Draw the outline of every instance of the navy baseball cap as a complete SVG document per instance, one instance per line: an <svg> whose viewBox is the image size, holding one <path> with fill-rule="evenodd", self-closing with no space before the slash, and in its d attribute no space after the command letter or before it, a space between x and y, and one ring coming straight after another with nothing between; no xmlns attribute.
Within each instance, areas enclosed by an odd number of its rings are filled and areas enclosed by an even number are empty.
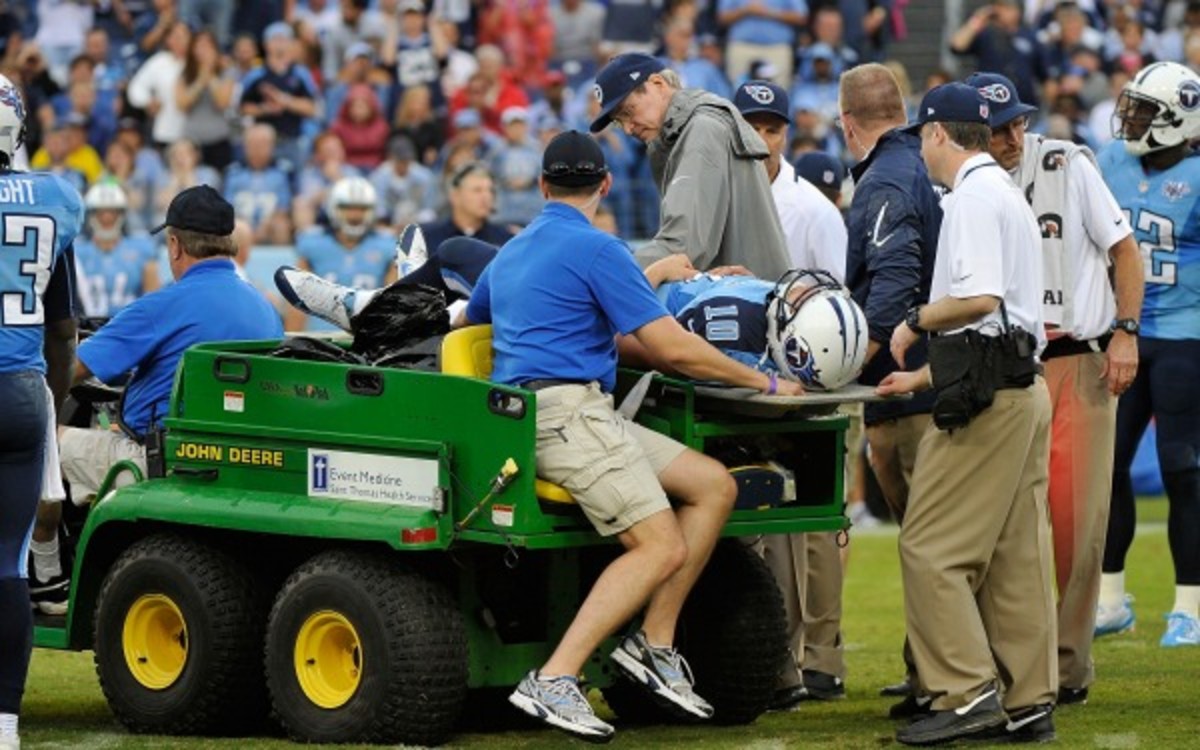
<svg viewBox="0 0 1200 750"><path fill-rule="evenodd" d="M903 131L916 134L924 124L931 122L951 122L989 124L990 106L978 89L961 82L950 82L936 87L927 92L920 103L916 121L903 128Z"/></svg>
<svg viewBox="0 0 1200 750"><path fill-rule="evenodd" d="M845 177L845 170L841 162L836 158L824 152L818 151L812 151L799 155L794 164L798 176L819 188L840 189Z"/></svg>
<svg viewBox="0 0 1200 750"><path fill-rule="evenodd" d="M1015 86L1009 78L1000 74L983 72L970 75L964 82L978 90L988 102L990 109L989 125L993 128L1001 127L1018 117L1037 112L1037 107L1021 103Z"/></svg>
<svg viewBox="0 0 1200 750"><path fill-rule="evenodd" d="M773 82L762 80L752 80L742 84L737 90L733 102L736 107L743 116L754 113L765 112L773 114L791 124L789 99L786 90Z"/></svg>
<svg viewBox="0 0 1200 750"><path fill-rule="evenodd" d="M611 122L613 112L628 94L647 80L649 76L665 69L665 65L657 58L641 53L625 53L614 57L598 72L593 90L593 94L601 105L600 113L590 126L590 132L600 132Z"/></svg>
<svg viewBox="0 0 1200 750"><path fill-rule="evenodd" d="M227 236L233 233L235 221L234 207L214 189L206 184L184 189L172 199L167 210L164 223L152 230L151 234L156 234L168 227L211 235Z"/></svg>
<svg viewBox="0 0 1200 750"><path fill-rule="evenodd" d="M600 183L608 172L604 155L597 141L589 135L575 130L568 130L557 135L549 142L543 154L542 171L543 178L549 183L564 187L582 187Z"/></svg>

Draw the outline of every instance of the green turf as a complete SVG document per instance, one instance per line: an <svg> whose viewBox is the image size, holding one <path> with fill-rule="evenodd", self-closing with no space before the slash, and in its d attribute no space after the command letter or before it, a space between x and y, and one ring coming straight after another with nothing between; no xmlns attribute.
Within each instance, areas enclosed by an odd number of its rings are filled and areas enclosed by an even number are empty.
<svg viewBox="0 0 1200 750"><path fill-rule="evenodd" d="M1197 746L1196 698L1200 695L1200 649L1161 649L1162 615L1171 606L1173 594L1171 567L1165 532L1165 504L1161 499L1141 503L1141 525L1128 563L1128 588L1137 598L1138 627L1135 633L1101 639L1095 650L1099 677L1088 706L1063 708L1056 716L1060 747L1167 750ZM876 696L877 688L902 676L899 655L903 629L902 598L893 531L856 534L846 583L844 628L849 672L847 699L833 704L806 704L797 712L766 715L752 726L728 728L700 726L619 729L616 747L680 747L772 750L779 748L876 748L893 744L894 724L883 718L890 700ZM39 650L35 652L21 725L24 749L107 748L281 748L294 746L279 738L205 739L131 736L113 721L98 686L90 655ZM457 735L451 746L474 748L555 748L570 744L584 746L557 733L535 729L521 732Z"/></svg>

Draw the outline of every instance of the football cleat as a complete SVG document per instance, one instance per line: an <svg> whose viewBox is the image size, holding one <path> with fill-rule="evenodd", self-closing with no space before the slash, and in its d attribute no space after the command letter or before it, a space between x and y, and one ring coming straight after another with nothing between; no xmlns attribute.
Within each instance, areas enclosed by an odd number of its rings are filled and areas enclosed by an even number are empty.
<svg viewBox="0 0 1200 750"><path fill-rule="evenodd" d="M1133 599L1130 595L1126 594L1119 605L1114 607L1107 607L1102 604L1097 606L1096 618L1094 632L1094 637L1125 632L1134 630L1136 618L1131 605Z"/></svg>

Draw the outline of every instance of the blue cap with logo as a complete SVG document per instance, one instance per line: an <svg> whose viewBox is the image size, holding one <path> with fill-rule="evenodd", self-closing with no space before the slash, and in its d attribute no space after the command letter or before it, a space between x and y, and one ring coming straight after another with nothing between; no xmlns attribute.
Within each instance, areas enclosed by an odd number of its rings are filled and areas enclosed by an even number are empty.
<svg viewBox="0 0 1200 750"><path fill-rule="evenodd" d="M739 86L733 100L735 106L743 116L755 113L764 112L775 115L791 124L789 98L785 89L773 82L762 80L751 80Z"/></svg>
<svg viewBox="0 0 1200 750"><path fill-rule="evenodd" d="M1021 103L1015 86L1010 79L1000 74L979 72L968 76L964 82L978 90L988 102L990 109L989 125L993 128L1002 127L1018 117L1037 112L1037 107Z"/></svg>
<svg viewBox="0 0 1200 750"><path fill-rule="evenodd" d="M845 169L841 162L836 158L827 153L820 151L812 151L801 154L796 160L794 164L798 176L817 187L831 189L839 189L845 178Z"/></svg>
<svg viewBox="0 0 1200 750"><path fill-rule="evenodd" d="M627 95L647 80L649 76L665 69L665 65L657 58L641 53L625 53L614 57L600 70L596 77L593 93L601 105L600 113L590 126L591 132L600 132L611 122L612 114Z"/></svg>
<svg viewBox="0 0 1200 750"><path fill-rule="evenodd" d="M960 82L952 82L937 86L926 93L920 104L916 121L903 128L904 132L917 133L924 124L932 122L951 122L989 124L990 107L988 103L976 88Z"/></svg>

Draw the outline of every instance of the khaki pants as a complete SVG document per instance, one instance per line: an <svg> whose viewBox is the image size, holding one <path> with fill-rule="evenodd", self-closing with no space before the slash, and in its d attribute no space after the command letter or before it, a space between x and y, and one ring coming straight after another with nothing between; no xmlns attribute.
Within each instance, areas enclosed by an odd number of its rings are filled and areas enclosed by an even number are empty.
<svg viewBox="0 0 1200 750"><path fill-rule="evenodd" d="M845 679L846 674L840 625L842 609L843 571L835 532L770 535L763 537L760 552L775 578L783 596L789 631L790 662L781 672L779 687L790 687L801 684L800 670L813 670Z"/></svg>
<svg viewBox="0 0 1200 750"><path fill-rule="evenodd" d="M870 447L870 464L886 501L898 523L902 523L909 496L909 492L920 442L931 422L931 414L924 413L906 416L867 426L865 430L866 439Z"/></svg>
<svg viewBox="0 0 1200 750"><path fill-rule="evenodd" d="M111 467L120 460L129 460L139 467L145 476L147 470L145 448L118 431L67 427L62 430L59 439L59 454L63 475L70 484L73 500L76 504L82 504L87 496L95 495ZM128 473L123 473L114 485L118 487L132 483L132 479Z"/></svg>
<svg viewBox="0 0 1200 750"><path fill-rule="evenodd" d="M923 691L934 698L934 710L945 710L965 706L996 681L1004 686L1004 706L1010 710L1055 701L1058 687L1056 640L1057 629L1051 575L1051 547L1047 503L1050 419L1049 393L1040 377L1030 388L997 390L994 403L966 427L949 433L930 426L921 442L910 500L899 542L904 583L907 630Z"/></svg>
<svg viewBox="0 0 1200 750"><path fill-rule="evenodd" d="M748 75L751 64L758 59L772 64L778 73L773 80L786 90L791 87L794 69L794 48L790 45L763 45L732 41L727 44L725 55L726 74L730 81L736 82Z"/></svg>
<svg viewBox="0 0 1200 750"><path fill-rule="evenodd" d="M1058 595L1058 647L1060 684L1076 689L1088 686L1094 678L1091 648L1107 527L1115 441L1116 399L1108 392L1106 380L1099 378L1106 361L1105 353L1090 353L1050 359L1045 366L1053 413L1050 459L1049 509L1052 525Z"/></svg>

